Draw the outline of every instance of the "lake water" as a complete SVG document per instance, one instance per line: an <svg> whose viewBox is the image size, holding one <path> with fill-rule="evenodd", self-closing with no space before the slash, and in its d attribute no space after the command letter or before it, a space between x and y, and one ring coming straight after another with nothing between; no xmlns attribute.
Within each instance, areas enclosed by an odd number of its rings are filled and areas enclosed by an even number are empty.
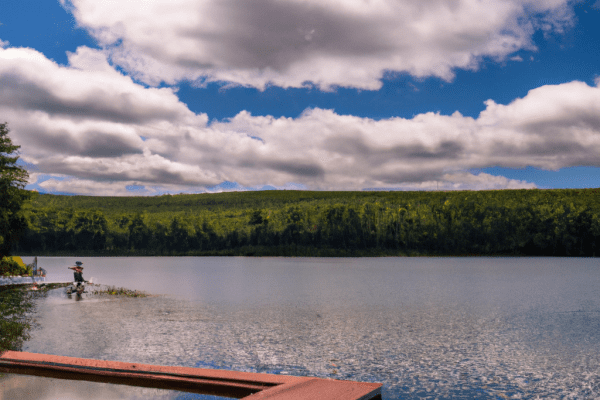
<svg viewBox="0 0 600 400"><path fill-rule="evenodd" d="M473 399L600 398L600 268L598 259L546 258L217 258L38 258L38 264L47 270L49 280L71 280L72 272L66 268L78 260L84 261L84 277L98 282L144 291L162 296L142 298L104 298L91 296L79 301L67 298L59 288L38 301L35 317L37 325L23 351L109 360L335 378L384 383L382 399ZM0 390L28 398L128 398L211 398L156 390L8 375L0 380Z"/></svg>

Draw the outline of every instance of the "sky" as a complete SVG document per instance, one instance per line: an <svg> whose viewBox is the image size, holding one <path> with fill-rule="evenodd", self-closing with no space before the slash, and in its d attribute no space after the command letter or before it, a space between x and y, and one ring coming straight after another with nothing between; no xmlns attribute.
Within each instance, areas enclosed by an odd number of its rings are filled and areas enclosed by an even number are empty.
<svg viewBox="0 0 600 400"><path fill-rule="evenodd" d="M20 145L20 162L31 174L27 188L45 193L105 196L131 196L269 189L331 190L467 190L600 187L600 0L155 0L7 0L0 7L0 120L7 122L13 142Z"/></svg>

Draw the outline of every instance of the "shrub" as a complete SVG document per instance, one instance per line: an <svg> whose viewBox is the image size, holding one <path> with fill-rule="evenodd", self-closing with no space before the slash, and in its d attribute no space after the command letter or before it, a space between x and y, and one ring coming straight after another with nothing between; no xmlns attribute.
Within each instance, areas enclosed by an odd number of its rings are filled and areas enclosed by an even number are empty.
<svg viewBox="0 0 600 400"><path fill-rule="evenodd" d="M29 271L27 267L19 265L16 261L9 257L3 257L0 261L0 276L29 275Z"/></svg>

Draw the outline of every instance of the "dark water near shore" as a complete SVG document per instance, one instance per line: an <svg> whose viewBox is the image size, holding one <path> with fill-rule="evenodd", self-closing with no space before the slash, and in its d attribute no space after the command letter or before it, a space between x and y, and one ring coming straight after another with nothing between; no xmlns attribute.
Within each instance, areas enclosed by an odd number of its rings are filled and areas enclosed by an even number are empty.
<svg viewBox="0 0 600 400"><path fill-rule="evenodd" d="M188 258L84 258L84 278L164 296L141 298L105 298L90 296L76 303L57 289L38 301L36 316L38 326L24 345L24 351L100 359L337 378L384 383L383 399L600 398L600 269L598 259L540 258L378 258L334 259L304 258ZM62 398L136 398L197 398L179 393L86 383L77 383L11 375L0 379L0 388L28 387L34 398L55 398L56 393L70 393ZM39 258L39 265L46 269L50 280L70 279L73 275L67 268L76 258Z"/></svg>

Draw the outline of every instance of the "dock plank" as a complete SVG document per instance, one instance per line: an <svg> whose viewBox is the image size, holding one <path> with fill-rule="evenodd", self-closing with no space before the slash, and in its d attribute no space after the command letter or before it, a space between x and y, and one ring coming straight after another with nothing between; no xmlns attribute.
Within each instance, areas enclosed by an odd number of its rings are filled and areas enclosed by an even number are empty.
<svg viewBox="0 0 600 400"><path fill-rule="evenodd" d="M23 352L7 351L0 355L0 372L48 377L62 379L91 381L174 390L221 396L259 400L265 399L274 400L327 399L334 400L362 400L381 399L381 384L318 378L290 376L173 366L167 366L88 359Z"/></svg>

